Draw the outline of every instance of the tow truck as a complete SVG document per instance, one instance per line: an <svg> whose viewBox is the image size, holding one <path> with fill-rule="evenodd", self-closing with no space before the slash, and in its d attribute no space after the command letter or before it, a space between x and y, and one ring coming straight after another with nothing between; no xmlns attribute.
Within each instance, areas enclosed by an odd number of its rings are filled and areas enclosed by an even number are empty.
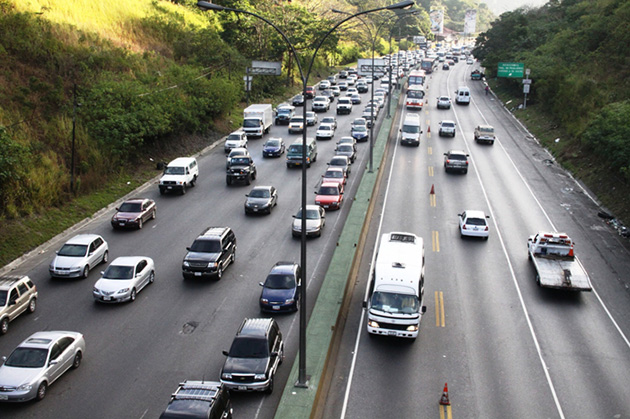
<svg viewBox="0 0 630 419"><path fill-rule="evenodd" d="M480 70L476 69L471 72L471 80L481 80L484 75Z"/></svg>
<svg viewBox="0 0 630 419"><path fill-rule="evenodd" d="M536 272L536 281L539 286L549 288L580 291L591 291L592 287L587 273L579 261L574 255L574 243L567 234L556 232L538 232L537 234L529 237L527 243L529 259L533 262Z"/></svg>

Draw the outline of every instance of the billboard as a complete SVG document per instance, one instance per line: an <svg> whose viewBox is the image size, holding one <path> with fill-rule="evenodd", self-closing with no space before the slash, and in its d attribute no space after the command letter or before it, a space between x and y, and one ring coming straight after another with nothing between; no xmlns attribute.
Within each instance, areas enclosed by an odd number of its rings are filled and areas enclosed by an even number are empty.
<svg viewBox="0 0 630 419"><path fill-rule="evenodd" d="M464 33L468 35L470 34L474 34L476 31L476 17L477 11L474 9L470 9L466 11L464 23Z"/></svg>
<svg viewBox="0 0 630 419"><path fill-rule="evenodd" d="M431 32L435 34L443 34L444 12L443 8L438 10L431 10L430 13L431 28Z"/></svg>
<svg viewBox="0 0 630 419"><path fill-rule="evenodd" d="M372 58L368 59L358 59L358 74L362 76L368 76L372 74ZM374 73L381 76L387 72L387 66L384 59L374 59Z"/></svg>

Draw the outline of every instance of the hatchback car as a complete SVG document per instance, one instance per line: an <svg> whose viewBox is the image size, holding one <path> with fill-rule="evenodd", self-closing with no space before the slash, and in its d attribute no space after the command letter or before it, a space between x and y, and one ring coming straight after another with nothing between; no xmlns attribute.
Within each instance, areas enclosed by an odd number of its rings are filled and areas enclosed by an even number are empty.
<svg viewBox="0 0 630 419"><path fill-rule="evenodd" d="M116 212L112 217L111 224L114 229L125 228L133 228L142 229L144 222L156 218L157 211L155 201L143 198L135 198L123 202L120 206L116 208Z"/></svg>
<svg viewBox="0 0 630 419"><path fill-rule="evenodd" d="M443 120L445 121L440 121L439 126L440 124L439 132L439 136L448 136L455 137L456 133L456 125L454 121L448 120Z"/></svg>
<svg viewBox="0 0 630 419"><path fill-rule="evenodd" d="M248 141L246 133L242 131L237 131L228 135L225 142L224 146L224 150L227 155L232 149L241 147L243 148L247 148Z"/></svg>
<svg viewBox="0 0 630 419"><path fill-rule="evenodd" d="M463 151L459 150L450 150L446 153L444 153L444 164L445 172L454 171L460 171L466 174L468 170L468 164L469 166L468 157L470 156Z"/></svg>
<svg viewBox="0 0 630 419"><path fill-rule="evenodd" d="M279 157L285 153L285 144L282 138L278 137L272 137L267 140L264 144L262 149L262 153L263 157Z"/></svg>
<svg viewBox="0 0 630 419"><path fill-rule="evenodd" d="M355 125L357 126L352 126L351 135L357 142L363 142L368 141L369 137L369 132L367 128L367 125Z"/></svg>
<svg viewBox="0 0 630 419"><path fill-rule="evenodd" d="M335 182L336 183L329 182L327 183L322 183L319 188L316 192L315 203L325 209L340 209L343 199L343 191L344 189L342 184Z"/></svg>
<svg viewBox="0 0 630 419"><path fill-rule="evenodd" d="M450 109L451 107L451 98L447 96L441 96L437 98L437 108L440 109Z"/></svg>
<svg viewBox="0 0 630 419"><path fill-rule="evenodd" d="M56 278L87 278L90 270L101 263L106 263L108 260L108 245L100 235L92 234L79 234L66 242L58 252L49 266L49 272L51 277Z"/></svg>
<svg viewBox="0 0 630 419"><path fill-rule="evenodd" d="M265 281L258 284L263 288L259 299L259 304L261 311L273 312L292 311L298 311L300 304L301 270L299 264L292 262L277 262L272 268Z"/></svg>
<svg viewBox="0 0 630 419"><path fill-rule="evenodd" d="M244 205L245 214L262 213L270 214L272 209L277 205L278 196L276 188L272 186L255 186L246 196L247 198Z"/></svg>
<svg viewBox="0 0 630 419"><path fill-rule="evenodd" d="M113 303L130 301L131 302L135 301L138 292L148 285L154 282L155 276L155 268L153 260L149 257L135 256L117 257L102 274L102 277L96 283L93 288L93 296L95 301L100 302Z"/></svg>
<svg viewBox="0 0 630 419"><path fill-rule="evenodd" d="M320 237L325 224L325 210L321 207L317 205L306 205L306 237L313 236ZM293 216L292 229L292 233L293 237L300 237L302 230L302 211L301 209Z"/></svg>
<svg viewBox="0 0 630 419"><path fill-rule="evenodd" d="M351 172L351 163L348 157L346 156L338 155L333 157L332 157L329 163L328 164L329 167L340 167L345 170L346 176L348 178Z"/></svg>
<svg viewBox="0 0 630 419"><path fill-rule="evenodd" d="M346 175L343 169L339 167L329 167L326 171L322 176L322 183L338 183L342 185L346 185Z"/></svg>
<svg viewBox="0 0 630 419"><path fill-rule="evenodd" d="M35 399L39 401L45 398L49 386L70 368L76 369L80 366L85 349L85 342L82 333L67 331L41 331L33 334L17 346L0 367L0 401L21 402Z"/></svg>
<svg viewBox="0 0 630 419"><path fill-rule="evenodd" d="M245 148L236 148L231 150L227 157L226 162L226 169L230 168L230 163L232 159L232 158L241 157L248 157L250 156L249 151Z"/></svg>
<svg viewBox="0 0 630 419"><path fill-rule="evenodd" d="M24 312L34 313L36 309L38 294L37 288L28 276L4 276L0 278L0 334L5 335L9 329L9 322L15 319Z"/></svg>
<svg viewBox="0 0 630 419"><path fill-rule="evenodd" d="M230 391L264 391L270 394L273 390L275 374L279 365L284 361L284 341L277 322L273 319L245 319L239 328L229 350L222 353L227 357L221 371L221 381Z"/></svg>
<svg viewBox="0 0 630 419"><path fill-rule="evenodd" d="M481 237L487 240L489 235L489 228L487 220L489 217L483 211L467 210L458 215L459 219L459 228L461 237L467 236L472 237Z"/></svg>
<svg viewBox="0 0 630 419"><path fill-rule="evenodd" d="M322 122L316 131L316 139L319 140L329 140L333 138L334 136L335 131L332 125L323 123Z"/></svg>

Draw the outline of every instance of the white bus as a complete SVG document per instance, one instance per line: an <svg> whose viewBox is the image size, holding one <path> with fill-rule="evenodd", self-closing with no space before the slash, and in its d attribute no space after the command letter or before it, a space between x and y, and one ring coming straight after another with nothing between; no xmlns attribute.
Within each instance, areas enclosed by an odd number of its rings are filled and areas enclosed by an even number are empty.
<svg viewBox="0 0 630 419"><path fill-rule="evenodd" d="M407 109L422 109L423 107L425 93L424 89L422 85L410 85L407 90L406 95L405 101L405 105Z"/></svg>

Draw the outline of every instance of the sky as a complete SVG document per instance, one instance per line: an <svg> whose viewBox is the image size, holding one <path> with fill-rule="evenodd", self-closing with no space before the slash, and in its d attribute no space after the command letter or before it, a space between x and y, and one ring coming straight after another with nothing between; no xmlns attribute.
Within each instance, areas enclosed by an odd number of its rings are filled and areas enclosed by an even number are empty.
<svg viewBox="0 0 630 419"><path fill-rule="evenodd" d="M481 0L481 2L486 3L488 6L497 16L507 11L513 10L523 6L528 6L539 7L547 3L547 0Z"/></svg>

